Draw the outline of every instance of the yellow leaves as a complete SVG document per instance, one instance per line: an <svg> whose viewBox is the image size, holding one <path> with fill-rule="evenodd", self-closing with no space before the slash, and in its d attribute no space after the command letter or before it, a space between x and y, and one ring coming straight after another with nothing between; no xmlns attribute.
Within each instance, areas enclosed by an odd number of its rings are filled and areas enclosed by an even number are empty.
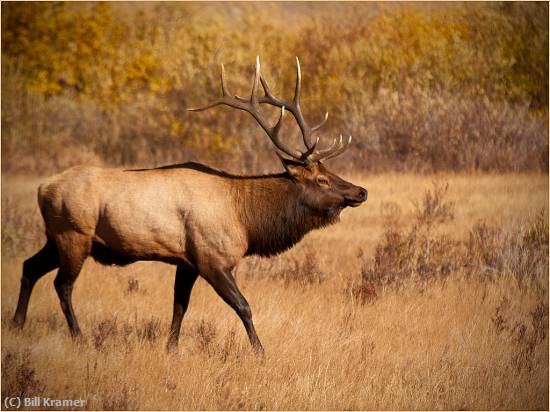
<svg viewBox="0 0 550 412"><path fill-rule="evenodd" d="M193 73L187 68L187 78L175 71L184 64L208 70L220 62L236 63L235 72L245 72L256 54L261 53L263 60L278 65L299 54L308 70L309 94L329 95L336 102L352 92L355 84L375 88L384 86L397 89L405 78L414 79L425 87L470 88L474 91L481 85L484 93L491 89L501 94L512 93L516 95L524 89L535 89L529 77L510 72L523 61L517 58L522 49L511 43L508 52L501 52L502 44L483 44L483 37L491 34L486 24L493 21L499 31L506 20L494 6L452 7L432 10L410 7L389 7L363 25L336 25L298 19L296 24L289 26L284 22L272 19L267 9L255 8L252 14L243 14L236 25L226 16L187 15L185 25L171 25L169 17L161 28L155 23L155 12L140 11L133 16L115 17L109 3L98 3L85 7L35 3L29 4L12 4L5 8L4 53L18 58L32 80L46 66L48 75L30 83L49 93L62 92L63 88L56 86L60 77L66 78L69 85L82 85L78 92L109 100L115 94L132 93L146 89L152 94L165 93L172 88L166 79L171 77L186 86L193 83ZM288 84L286 74L278 70L273 77L283 77L284 87ZM110 75L117 71L116 79ZM514 88L509 83L521 85Z"/></svg>
<svg viewBox="0 0 550 412"><path fill-rule="evenodd" d="M69 10L65 7L53 4L30 6L26 4L14 4L7 7L6 27L3 33L4 48L3 53L15 57L29 79L28 87L44 94L62 93L65 87L77 87L78 92L98 99L102 104L117 105L132 97L127 95L149 85L151 93L161 92L167 89L160 77L158 60L150 51L152 45L146 44L142 47L132 39L125 39L123 34L129 30L126 21L117 21L113 18L110 5L104 3L86 7L75 7Z"/></svg>
<svg viewBox="0 0 550 412"><path fill-rule="evenodd" d="M531 99L540 107L547 105L547 57L547 42L544 50L544 28L533 33L519 17L527 14L530 21L539 21L519 6L507 14L497 5L480 4L435 8L406 6L390 7L368 14L358 7L353 24L342 24L337 13L327 20L295 15L291 24L278 17L262 6L246 9L231 5L226 13L205 13L209 6L201 6L201 12L194 12L192 7L170 4L129 13L121 13L110 3L77 4L59 3L9 3L2 6L2 53L6 63L17 67L28 89L44 95L62 94L69 90L95 102L108 112L116 113L136 101L148 99L167 116L154 131L160 135L187 138L203 131L214 152L224 151L228 140L236 134L236 126L226 127L224 134L215 132L230 118L217 112L215 116L194 116L184 128L181 123L183 107L208 101L219 93L218 72L220 63L226 63L229 89L234 93L249 94L255 55L261 54L262 72L277 95L290 99L294 86L293 58L298 54L302 63L303 79L303 103L308 115L317 120L326 110L332 113L327 127L337 131L350 124L350 113L356 112L366 93L375 96L380 89L390 90L391 110L400 111L399 92L403 92L408 81L424 91L444 91L461 96L514 100ZM352 7L344 4L333 9Z"/></svg>
<svg viewBox="0 0 550 412"><path fill-rule="evenodd" d="M231 140L224 136L218 132L214 132L210 137L208 146L206 150L206 155L214 158L220 155L224 155L222 154L231 148Z"/></svg>
<svg viewBox="0 0 550 412"><path fill-rule="evenodd" d="M172 137L173 136L179 136L182 130L182 128L180 123L177 119L173 118L170 124L170 129Z"/></svg>

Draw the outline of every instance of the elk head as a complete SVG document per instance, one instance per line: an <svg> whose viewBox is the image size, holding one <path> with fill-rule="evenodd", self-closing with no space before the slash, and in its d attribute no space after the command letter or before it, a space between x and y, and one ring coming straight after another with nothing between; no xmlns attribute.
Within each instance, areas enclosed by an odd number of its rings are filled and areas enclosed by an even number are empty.
<svg viewBox="0 0 550 412"><path fill-rule="evenodd" d="M328 118L328 112L320 123L312 127L308 125L302 113L300 104L301 84L301 72L299 60L296 56L296 81L294 97L292 101L283 100L273 96L265 80L260 73L260 60L257 56L255 74L250 98L244 98L236 95L232 96L227 89L223 63L221 67L221 82L222 96L217 100L204 107L198 108L186 109L192 111L203 111L219 105L226 105L250 113L267 134L276 148L276 153L280 159L289 177L296 185L300 192L301 202L311 210L336 215L346 206L357 207L367 199L367 190L344 180L331 172L324 165L324 161L342 154L349 147L352 137L345 139L340 135L339 139L335 139L330 147L318 150L319 136L313 142L312 135L325 124ZM301 151L290 147L280 140L279 134L286 111L290 112L296 120L301 132L305 149ZM280 108L280 115L275 125L271 126L262 115L260 111L260 104L272 105ZM259 87L261 83L264 92L263 96L259 96Z"/></svg>

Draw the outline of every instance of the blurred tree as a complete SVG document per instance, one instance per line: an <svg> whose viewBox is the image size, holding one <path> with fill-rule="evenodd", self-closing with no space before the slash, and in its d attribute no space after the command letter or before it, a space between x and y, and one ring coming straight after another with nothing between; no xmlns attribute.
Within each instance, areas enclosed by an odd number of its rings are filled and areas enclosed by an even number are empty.
<svg viewBox="0 0 550 412"><path fill-rule="evenodd" d="M255 55L262 55L262 72L276 94L289 98L294 90L294 56L300 56L303 73L303 106L310 121L319 121L326 110L331 114L322 136L359 131L370 136L391 136L362 145L363 151L376 147L376 152L408 161L433 163L442 158L421 132L442 106L452 141L446 147L451 162L463 165L459 152L468 138L477 143L481 138L457 127L467 127L447 111L444 99L463 102L462 113L477 106L499 108L507 117L508 104L525 119L548 112L548 3L455 3L438 6L422 4L282 3L257 4L163 3L132 4L97 2L3 2L2 6L2 87L24 106L35 106L36 115L28 117L26 110L8 109L3 98L2 119L10 142L26 139L27 144L16 147L32 148L39 130L54 141L61 131L76 140L89 142L90 150L115 163L139 162L146 158L172 159L173 147L180 145L214 159L229 158L228 151L236 141L247 160L259 157L254 147L265 142L260 129L244 114L218 108L213 115L189 115L183 108L209 101L219 93L219 63L226 63L230 91L240 94L249 93ZM81 118L75 122L47 120L54 105L77 108L69 113ZM82 135L68 124L79 124L89 135ZM295 138L295 128L287 121L289 139ZM402 124L386 121L397 116L407 121ZM509 151L515 135L509 134L506 142ZM538 125L527 132L539 133ZM524 115L522 107L529 107L530 113ZM59 103L44 103L55 98Z"/></svg>

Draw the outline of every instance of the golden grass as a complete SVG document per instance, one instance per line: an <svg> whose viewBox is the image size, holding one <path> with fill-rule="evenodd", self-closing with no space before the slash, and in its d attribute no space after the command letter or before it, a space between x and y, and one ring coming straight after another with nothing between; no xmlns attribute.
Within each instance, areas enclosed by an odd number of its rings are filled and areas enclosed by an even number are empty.
<svg viewBox="0 0 550 412"><path fill-rule="evenodd" d="M103 267L88 260L76 285L73 302L85 339L78 344L71 340L52 284L53 272L40 281L34 290L24 331L13 331L9 326L18 294L21 262L27 257L19 250L5 250L16 243L4 236L2 268L2 395L48 396L56 399L86 399L88 409L548 409L548 317L542 343L527 345L518 330L529 336L536 328L534 310L548 300L546 279L543 292L505 273L491 279L453 274L444 281L435 281L421 288L415 279L406 280L400 289L385 288L371 304L361 305L346 290L350 282L358 277L362 265L369 262L383 233L382 202L394 201L401 207L404 223L414 215L413 201L419 201L434 179L449 182L448 200L455 202L455 219L439 230L462 240L480 218L509 232L528 225L542 208L548 213L548 175L447 175L429 176L389 174L352 179L370 189L367 205L344 212L340 224L314 233L280 259L302 259L310 250L325 280L319 283L284 282L253 270L250 257L237 269L237 281L251 305L256 327L267 353L264 359L254 357L239 319L201 279L192 293L190 308L183 323L181 343L177 353L169 354L164 350L171 313L174 268L160 263L139 263L123 268ZM22 236L15 226L39 229L34 190L39 178L3 177L3 229ZM35 242L40 233L27 233L29 243ZM129 292L129 280L136 282Z"/></svg>

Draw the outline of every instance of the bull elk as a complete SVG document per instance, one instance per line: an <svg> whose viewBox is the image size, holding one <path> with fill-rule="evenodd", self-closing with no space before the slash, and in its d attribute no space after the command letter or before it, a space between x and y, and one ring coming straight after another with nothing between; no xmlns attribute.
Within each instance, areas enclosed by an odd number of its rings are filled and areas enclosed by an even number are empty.
<svg viewBox="0 0 550 412"><path fill-rule="evenodd" d="M38 203L45 223L47 240L43 248L24 262L20 293L14 319L15 326L23 327L31 294L35 283L49 271L59 268L54 284L72 336L82 335L71 302L73 286L87 257L91 256L100 263L124 265L138 261L161 261L177 266L175 278L173 316L168 341L168 349L177 346L182 319L187 309L192 288L199 275L205 279L242 320L252 346L259 351L263 350L253 324L249 304L239 290L231 272L243 257L249 255L272 256L288 249L302 239L309 231L335 223L344 207L357 207L367 199L367 191L342 179L329 171L322 162L344 152L352 139L336 139L330 148L317 150L318 138L313 142L312 136L328 119L311 128L306 122L300 107L301 75L298 58L294 99L287 101L274 97L260 73L260 64L257 58L251 95L248 99L230 95L227 89L223 64L221 68L222 97L205 107L187 110L200 111L222 104L250 113L270 138L285 169L283 173L258 176L244 176L234 175L196 163L187 163L151 169L125 170L78 166L58 174L39 186ZM279 134L286 111L293 115L300 129L305 147L304 151L293 149L280 140ZM279 121L273 126L261 115L260 107L263 103L280 109ZM259 95L260 83L264 93Z"/></svg>

